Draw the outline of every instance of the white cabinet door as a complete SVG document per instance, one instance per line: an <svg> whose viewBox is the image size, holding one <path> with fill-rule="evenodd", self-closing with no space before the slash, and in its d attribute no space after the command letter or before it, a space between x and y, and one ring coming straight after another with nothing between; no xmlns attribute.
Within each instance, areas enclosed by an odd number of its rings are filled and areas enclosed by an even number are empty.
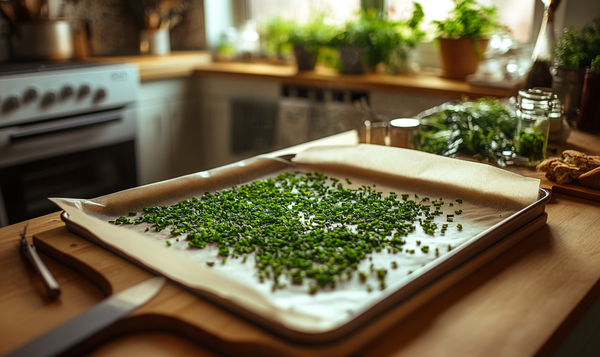
<svg viewBox="0 0 600 357"><path fill-rule="evenodd" d="M178 100L171 100L168 104L168 111L169 115L172 155L173 176L179 176L199 171L202 163L201 148L201 138L200 115L198 109L197 100L192 97L188 97Z"/></svg>
<svg viewBox="0 0 600 357"><path fill-rule="evenodd" d="M200 105L201 121L201 138L200 143L202 155L202 169L204 170L213 168L230 163L243 158L237 158L231 152L230 117L230 108L229 101L225 99L212 97L211 100L203 99Z"/></svg>
<svg viewBox="0 0 600 357"><path fill-rule="evenodd" d="M183 79L172 79L144 82L141 86L138 110L138 154L140 178L140 183L145 184L163 180L199 171L201 167L200 120L197 90L193 77Z"/></svg>
<svg viewBox="0 0 600 357"><path fill-rule="evenodd" d="M166 103L160 102L152 105L146 104L142 104L138 109L138 150L139 170L140 176L139 180L142 185L167 179L172 177L172 155L169 116Z"/></svg>
<svg viewBox="0 0 600 357"><path fill-rule="evenodd" d="M233 103L240 99L251 101L255 100L258 105L270 101L276 102L279 98L280 84L274 81L232 78L218 75L204 75L198 78L197 86L200 100L201 125L202 169L208 169L228 164L268 151L273 151L275 147L262 150L255 150L251 149L244 151L235 151L236 141L241 138L233 133L239 133L239 128L234 128L234 114ZM246 124L259 117L256 113L248 113L248 121L241 124ZM240 139L250 138L261 130L252 130Z"/></svg>

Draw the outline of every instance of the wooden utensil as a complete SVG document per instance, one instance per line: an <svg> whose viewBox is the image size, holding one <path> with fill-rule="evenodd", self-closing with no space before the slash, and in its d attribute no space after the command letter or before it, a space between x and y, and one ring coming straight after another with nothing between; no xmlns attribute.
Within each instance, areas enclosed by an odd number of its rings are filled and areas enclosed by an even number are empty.
<svg viewBox="0 0 600 357"><path fill-rule="evenodd" d="M48 19L54 19L58 18L60 14L61 5L61 0L47 0L48 10Z"/></svg>
<svg viewBox="0 0 600 357"><path fill-rule="evenodd" d="M39 0L25 0L25 5L28 11L30 19L32 20L36 20L39 18L41 5L41 1Z"/></svg>
<svg viewBox="0 0 600 357"><path fill-rule="evenodd" d="M182 18L182 16L178 14L174 14L176 15L172 15L171 18L169 26L170 30L171 29L181 22Z"/></svg>
<svg viewBox="0 0 600 357"><path fill-rule="evenodd" d="M13 9L18 21L29 21L31 20L27 9L24 4L20 1L12 1L12 5Z"/></svg>
<svg viewBox="0 0 600 357"><path fill-rule="evenodd" d="M12 4L6 1L1 1L0 4L0 11L3 15L9 22L13 24L17 22L18 20L13 8Z"/></svg>
<svg viewBox="0 0 600 357"><path fill-rule="evenodd" d="M146 9L145 20L145 24L148 30L149 29L158 29L160 25L161 19L159 13L154 10L150 9Z"/></svg>

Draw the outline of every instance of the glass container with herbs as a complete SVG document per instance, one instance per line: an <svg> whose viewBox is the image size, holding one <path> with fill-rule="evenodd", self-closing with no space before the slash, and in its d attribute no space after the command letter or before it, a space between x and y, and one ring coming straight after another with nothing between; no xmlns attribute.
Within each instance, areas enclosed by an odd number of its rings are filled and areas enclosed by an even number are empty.
<svg viewBox="0 0 600 357"><path fill-rule="evenodd" d="M517 126L515 136L515 143L516 155L513 163L524 166L535 166L545 159L549 133L549 123L548 116L552 109L554 98L552 93L539 89L531 89L527 90L520 90L517 101Z"/></svg>

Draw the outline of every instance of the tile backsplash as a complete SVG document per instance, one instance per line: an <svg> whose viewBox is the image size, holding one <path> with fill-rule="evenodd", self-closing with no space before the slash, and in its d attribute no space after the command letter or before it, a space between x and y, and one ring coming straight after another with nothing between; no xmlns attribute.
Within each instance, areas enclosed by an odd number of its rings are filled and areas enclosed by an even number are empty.
<svg viewBox="0 0 600 357"><path fill-rule="evenodd" d="M139 34L141 27L137 21L130 3L137 0L81 0L84 6L77 6L77 17L89 20L91 27L91 50L93 55L133 55L139 53ZM182 21L171 30L171 50L206 50L206 42L204 26L204 11L203 0L191 0L190 8L182 15Z"/></svg>
<svg viewBox="0 0 600 357"><path fill-rule="evenodd" d="M72 14L75 18L88 20L90 27L90 54L94 56L129 55L140 54L140 36L141 24L137 21L133 11L132 2L145 0L63 0L73 3ZM171 50L206 50L205 24L203 0L190 0L190 6L182 16L182 21L171 29ZM5 37L8 31L7 23L0 17L0 61L7 59ZM148 0L157 2L159 0Z"/></svg>

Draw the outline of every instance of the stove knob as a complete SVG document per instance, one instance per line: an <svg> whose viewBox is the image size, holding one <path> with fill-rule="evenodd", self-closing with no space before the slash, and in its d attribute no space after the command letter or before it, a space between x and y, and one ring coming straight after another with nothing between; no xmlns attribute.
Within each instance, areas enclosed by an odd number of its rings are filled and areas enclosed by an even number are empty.
<svg viewBox="0 0 600 357"><path fill-rule="evenodd" d="M74 93L74 89L72 85L66 85L62 87L61 92L61 99L64 100L69 99Z"/></svg>
<svg viewBox="0 0 600 357"><path fill-rule="evenodd" d="M81 99L85 97L90 94L91 90L90 85L86 84L84 84L79 87L78 96L78 98Z"/></svg>
<svg viewBox="0 0 600 357"><path fill-rule="evenodd" d="M44 96L42 99L42 103L41 103L43 107L48 107L55 104L57 101L58 97L56 91L48 91Z"/></svg>
<svg viewBox="0 0 600 357"><path fill-rule="evenodd" d="M34 101L38 98L38 88L34 87L27 88L23 95L23 99L25 103L28 103Z"/></svg>
<svg viewBox="0 0 600 357"><path fill-rule="evenodd" d="M105 89L103 88L99 88L96 92L94 97L94 101L97 102L99 102L103 100L107 97L107 93Z"/></svg>
<svg viewBox="0 0 600 357"><path fill-rule="evenodd" d="M20 101L18 96L16 95L12 95L5 99L3 104L2 109L4 113L8 113L13 111L19 108L20 104Z"/></svg>

